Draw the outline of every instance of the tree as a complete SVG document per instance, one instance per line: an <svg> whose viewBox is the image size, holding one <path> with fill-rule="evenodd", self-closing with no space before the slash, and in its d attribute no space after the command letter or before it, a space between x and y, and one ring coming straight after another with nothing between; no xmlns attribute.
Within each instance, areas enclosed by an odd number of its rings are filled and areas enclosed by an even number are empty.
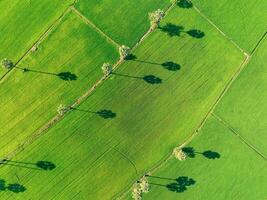
<svg viewBox="0 0 267 200"><path fill-rule="evenodd" d="M151 30L153 30L158 27L158 26L160 22L164 16L165 14L163 10L158 9L158 10L155 11L151 13L149 13L149 17L151 28Z"/></svg>
<svg viewBox="0 0 267 200"><path fill-rule="evenodd" d="M112 69L113 69L111 64L109 63L104 63L102 66L102 70L105 76L107 76L112 73Z"/></svg>
<svg viewBox="0 0 267 200"><path fill-rule="evenodd" d="M65 105L61 104L58 106L57 112L61 115L64 115L66 113L71 109Z"/></svg>
<svg viewBox="0 0 267 200"><path fill-rule="evenodd" d="M175 149L174 147L173 154L175 157L176 158L181 161L185 160L186 159L186 155L183 151L183 150L178 147L176 147Z"/></svg>
<svg viewBox="0 0 267 200"><path fill-rule="evenodd" d="M140 185L137 183L136 182L133 186L132 191L132 198L135 200L141 200L142 198L142 192L140 188Z"/></svg>
<svg viewBox="0 0 267 200"><path fill-rule="evenodd" d="M149 184L147 179L144 175L140 180L139 182L140 184L140 188L143 193L145 193L149 192Z"/></svg>
<svg viewBox="0 0 267 200"><path fill-rule="evenodd" d="M1 65L4 69L8 70L12 68L13 66L14 68L14 65L12 61L6 58L5 58L1 61Z"/></svg>
<svg viewBox="0 0 267 200"><path fill-rule="evenodd" d="M119 51L120 57L121 59L125 59L129 54L130 52L130 48L124 45L123 45L119 47Z"/></svg>

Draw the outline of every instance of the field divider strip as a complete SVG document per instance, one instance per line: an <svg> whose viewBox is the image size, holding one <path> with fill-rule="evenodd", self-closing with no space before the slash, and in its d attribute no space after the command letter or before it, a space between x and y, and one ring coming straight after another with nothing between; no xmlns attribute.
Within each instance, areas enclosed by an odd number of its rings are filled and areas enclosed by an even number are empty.
<svg viewBox="0 0 267 200"><path fill-rule="evenodd" d="M235 46L244 54L246 55L244 56L249 56L250 54L248 53L242 48L231 38L220 29L214 22L210 19L197 7L189 0L188 1L192 3L193 7L200 15L201 16L210 24L217 30L228 40Z"/></svg>
<svg viewBox="0 0 267 200"><path fill-rule="evenodd" d="M246 145L257 154L263 158L263 159L267 161L267 157L262 153L254 146L248 142L247 142L245 138L238 133L231 125L216 114L214 113L212 113L212 117L213 115L215 119L228 129L234 134Z"/></svg>
<svg viewBox="0 0 267 200"><path fill-rule="evenodd" d="M71 6L71 10L84 22L94 28L97 32L103 36L110 42L116 46L119 47L120 45L104 32L99 28L91 21L86 17L79 11L73 6Z"/></svg>
<svg viewBox="0 0 267 200"><path fill-rule="evenodd" d="M251 56L254 55L254 54L260 46L265 39L266 39L267 33L266 31L260 39L255 46L252 51Z"/></svg>
<svg viewBox="0 0 267 200"><path fill-rule="evenodd" d="M41 35L31 46L19 59L14 65L13 68L6 72L0 79L0 85L4 80L4 79L8 77L9 73L10 75L12 71L13 72L16 67L25 57L31 53L33 48L38 46L58 25L61 21L70 11L71 10L69 6L55 21L51 24L45 32L41 34Z"/></svg>
<svg viewBox="0 0 267 200"><path fill-rule="evenodd" d="M213 112L215 108L219 102L223 97L227 91L228 91L232 84L236 79L241 72L250 60L250 56L245 54L245 58L237 70L226 84L221 93L220 93L208 112L200 123L195 130L183 143L178 146L178 148L182 148L188 144L197 136L204 125ZM147 169L147 174L152 174L159 170L160 168L164 166L167 162L168 161L173 158L173 154L172 151L170 155L169 153L163 160L152 167L148 170ZM120 193L122 194L118 194L115 198L119 200L122 199L130 192L131 188L130 188ZM132 185L134 184L133 182Z"/></svg>

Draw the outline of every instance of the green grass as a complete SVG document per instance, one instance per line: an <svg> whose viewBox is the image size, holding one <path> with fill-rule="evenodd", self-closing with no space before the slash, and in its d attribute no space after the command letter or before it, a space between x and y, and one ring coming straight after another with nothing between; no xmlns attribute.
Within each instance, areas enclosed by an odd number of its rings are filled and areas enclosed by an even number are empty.
<svg viewBox="0 0 267 200"><path fill-rule="evenodd" d="M159 29L143 42L134 53L136 60L127 61L78 108L65 116L63 120L52 128L49 132L18 155L14 160L34 163L39 160L45 160L53 162L57 167L53 171L47 172L16 167L7 165L1 168L1 177L8 182L18 182L28 188L24 193L16 194L7 191L2 195L15 197L19 199L31 198L58 199L70 199L75 197L79 199L109 199L131 185L136 179L148 169L160 161L172 151L173 147L183 142L198 126L207 113L230 78L240 65L245 56L193 10L186 10L175 8L167 17L162 24L171 23L184 26L184 32L196 28L206 33L205 37L197 39L190 36L182 31L180 36L171 36ZM111 119L104 119L95 112L102 109L110 110L117 115ZM171 71L163 68L161 64L170 61L180 65L180 71ZM158 77L162 80L161 84L149 84L141 78L148 75L153 75ZM48 109L55 110L58 101L47 101L52 105L51 109L48 104L42 105L43 111ZM66 36L59 34L54 35L60 36L66 40ZM43 83L39 79L45 77L39 75L38 82ZM139 174L135 174L134 164ZM51 41L58 41L51 36ZM52 48L47 42L47 47ZM15 175L19 176L19 182ZM49 66L58 66L54 64ZM28 78L26 81L31 82Z"/></svg>
<svg viewBox="0 0 267 200"><path fill-rule="evenodd" d="M144 33L148 30L150 25L148 18L148 13L160 8L165 10L170 4L170 0L134 0L136 1L128 0L107 0L103 1L95 0L87 1L89 0L79 0L76 6L83 14L101 29L108 35L120 44L124 44L129 46L133 46Z"/></svg>
<svg viewBox="0 0 267 200"><path fill-rule="evenodd" d="M102 72L101 67L104 62L109 62L113 63L118 59L118 55L116 47L110 44L92 28L83 22L74 13L68 13L57 28L53 31L39 47L38 51L31 54L20 63L18 67L31 69L31 71L24 72L20 69L16 68L9 75L5 81L0 84L0 110L1 132L0 134L2 138L0 142L1 151L0 155L2 156L11 151L18 145L22 143L24 139L57 114L57 108L59 104L71 104L86 91L92 87L94 83L102 77ZM77 80L67 81L61 79L57 74L67 72L76 76Z"/></svg>
<svg viewBox="0 0 267 200"><path fill-rule="evenodd" d="M221 0L216 2L209 0L193 0L194 4L218 26L231 38L236 42L249 53L253 50L257 42L267 30L267 25L266 21L267 17L267 0L253 0L255 1L247 0L241 0L243 1L235 0Z"/></svg>
<svg viewBox="0 0 267 200"><path fill-rule="evenodd" d="M0 28L1 32L0 43L0 59L5 58L10 58L13 62L17 62L22 56L46 30L63 12L73 1L71 0L59 0L55 1L51 0L36 1L24 0L26 1L16 0L2 0L0 3ZM0 72L0 78L5 72L1 67Z"/></svg>
<svg viewBox="0 0 267 200"><path fill-rule="evenodd" d="M257 154L228 129L213 117L210 117L199 134L187 147L193 147L196 152L195 157L193 158L188 157L188 159L182 162L173 158L156 173L152 175L161 178L149 177L151 188L150 192L144 195L144 200L149 200L166 199L171 200L177 199L186 200L190 199L194 200L213 199L223 200L228 199L237 199L241 200L262 199L266 198L266 189L267 185L266 181L267 175L267 165L265 160ZM186 190L182 192L178 192L170 191L166 186L166 185L177 182L174 180L162 179L164 178L175 179L182 176L194 179L195 184L188 186ZM209 150L220 154L220 158L216 159L209 159L203 156L201 153Z"/></svg>
<svg viewBox="0 0 267 200"><path fill-rule="evenodd" d="M262 153L267 157L267 139L266 130L267 126L266 122L267 110L267 93L266 95L267 75L266 59L267 51L267 43L266 39L261 45L253 56L251 61L247 67L244 70L235 82L231 89L225 96L222 101L216 109L216 113L235 129L239 134L245 138L248 142L256 147Z"/></svg>

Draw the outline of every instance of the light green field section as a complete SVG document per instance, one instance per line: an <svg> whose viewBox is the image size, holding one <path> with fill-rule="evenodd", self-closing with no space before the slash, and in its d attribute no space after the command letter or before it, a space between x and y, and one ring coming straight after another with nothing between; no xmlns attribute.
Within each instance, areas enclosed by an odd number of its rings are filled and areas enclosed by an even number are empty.
<svg viewBox="0 0 267 200"><path fill-rule="evenodd" d="M130 0L107 0L103 1L95 0L79 0L76 5L76 6L84 15L101 29L108 35L120 44L124 44L129 46L133 46L149 28L150 24L148 18L148 13L160 8L165 10L170 4L169 0Z"/></svg>
<svg viewBox="0 0 267 200"><path fill-rule="evenodd" d="M116 47L110 44L92 28L86 24L73 13L68 13L57 28L53 31L39 47L37 52L32 53L25 59L8 76L6 80L0 84L0 114L1 129L0 134L2 138L0 142L1 151L0 155L3 156L14 149L17 145L23 143L24 139L57 114L57 107L61 104L72 104L75 100L92 87L94 83L102 77L102 72L101 67L104 62L116 62L118 55ZM28 70L23 72L24 67Z"/></svg>
<svg viewBox="0 0 267 200"><path fill-rule="evenodd" d="M71 0L56 0L58 1L50 0L37 1L27 0L0 0L0 36L1 34L0 41L0 59L7 58L13 60L13 62L17 62L20 57L25 53L52 24L64 11L73 1ZM1 68L0 71L0 77L6 72Z"/></svg>
<svg viewBox="0 0 267 200"><path fill-rule="evenodd" d="M28 189L24 192L16 194L8 191L3 192L3 199L8 196L20 199L30 198L55 199L109 199L131 186L134 181L148 169L163 160L165 156L171 152L174 146L182 143L199 125L232 75L236 72L244 58L241 52L222 36L192 9L188 10L174 8L168 15L159 29L148 38L133 53L136 59L127 61L119 67L111 77L106 81L80 106L68 114L45 135L14 158L14 161L35 163L37 161L44 160L52 162L56 165L55 169L50 171L34 170L16 166L6 165L1 169L1 177L8 182L18 182ZM204 32L204 37L198 39L196 34L189 35L191 29L198 29ZM52 106L52 111L56 109L57 101L49 101ZM96 113L104 109L110 111L105 114ZM47 111L47 106L41 106L46 108L43 112ZM185 26L182 31L180 26ZM34 108L38 107L35 103Z"/></svg>
<svg viewBox="0 0 267 200"><path fill-rule="evenodd" d="M152 176L148 178L151 186L150 192L144 195L144 200L160 200L164 199L173 200L179 199L184 200L201 200L205 199L210 200L218 199L216 200L235 199L242 200L261 199L265 199L267 183L266 181L267 175L267 164L265 160L244 143L232 132L213 117L210 117L199 134L187 147L193 148L195 157L189 157L183 162L173 158L156 173ZM204 152L208 151L212 152L208 157ZM213 158L212 154L216 155Z"/></svg>
<svg viewBox="0 0 267 200"><path fill-rule="evenodd" d="M266 91L267 81L267 67L266 63L267 59L267 43L266 39L265 39L252 57L251 61L238 78L233 85L230 91L228 92L220 103L215 112L224 120L238 133L243 137L251 144L255 146L260 152L267 156L267 137L266 133L267 127L267 95Z"/></svg>
<svg viewBox="0 0 267 200"><path fill-rule="evenodd" d="M208 17L231 38L240 46L250 53L256 45L257 42L267 30L267 11L267 1L265 0L228 0L221 0L215 2L211 0L193 0L194 4Z"/></svg>

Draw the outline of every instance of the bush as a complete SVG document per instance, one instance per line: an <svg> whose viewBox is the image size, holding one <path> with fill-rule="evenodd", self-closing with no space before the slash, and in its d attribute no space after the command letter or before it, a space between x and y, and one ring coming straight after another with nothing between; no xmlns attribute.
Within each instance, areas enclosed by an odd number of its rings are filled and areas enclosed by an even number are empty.
<svg viewBox="0 0 267 200"><path fill-rule="evenodd" d="M8 70L14 67L14 65L12 61L6 58L5 58L1 61L1 65L3 69Z"/></svg>

